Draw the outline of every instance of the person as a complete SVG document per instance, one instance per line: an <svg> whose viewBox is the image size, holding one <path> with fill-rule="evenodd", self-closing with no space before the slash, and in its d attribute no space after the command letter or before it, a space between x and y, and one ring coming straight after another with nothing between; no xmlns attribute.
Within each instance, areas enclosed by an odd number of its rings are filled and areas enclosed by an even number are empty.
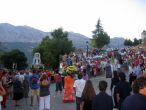
<svg viewBox="0 0 146 110"><path fill-rule="evenodd" d="M28 82L27 77L24 77L23 85L24 89L23 94L24 92L24 98L28 98L29 96L28 97L29 91L29 80Z"/></svg>
<svg viewBox="0 0 146 110"><path fill-rule="evenodd" d="M107 94L106 91L107 86L107 82L103 80L102 79L99 83L99 90L100 90L99 94L98 94L93 98L92 105L92 110L113 110L113 101L112 97Z"/></svg>
<svg viewBox="0 0 146 110"><path fill-rule="evenodd" d="M106 78L111 78L112 77L112 73L113 69L111 64L110 61L107 61L107 63L105 69L106 74Z"/></svg>
<svg viewBox="0 0 146 110"><path fill-rule="evenodd" d="M94 87L93 86L91 80L87 80L85 86L83 90L81 99L80 110L92 110L92 102L93 96L94 98L96 94L95 93Z"/></svg>
<svg viewBox="0 0 146 110"><path fill-rule="evenodd" d="M15 100L15 106L21 106L19 104L19 100L23 98L23 87L21 82L18 76L17 75L13 84L13 100Z"/></svg>
<svg viewBox="0 0 146 110"><path fill-rule="evenodd" d="M50 92L49 87L50 89L50 83L48 77L48 75L46 74L42 74L41 78L40 79L40 99L39 110L49 110L50 108Z"/></svg>
<svg viewBox="0 0 146 110"><path fill-rule="evenodd" d="M124 100L127 96L131 95L132 88L131 88L130 84L126 81L126 77L125 73L121 72L119 72L119 77L120 81L118 83L116 87L116 96L118 104L118 110L121 110L121 106Z"/></svg>
<svg viewBox="0 0 146 110"><path fill-rule="evenodd" d="M80 110L81 97L83 90L85 86L85 82L86 82L83 78L82 80L83 75L82 74L78 74L78 79L76 80L75 81L73 86L75 91L76 97L76 110Z"/></svg>
<svg viewBox="0 0 146 110"><path fill-rule="evenodd" d="M61 75L56 69L55 73L54 78L56 85L56 90L55 91L57 96L59 90L60 94L62 93L62 82Z"/></svg>
<svg viewBox="0 0 146 110"><path fill-rule="evenodd" d="M136 68L134 64L132 64L131 68L130 66L129 77L129 82L131 86L132 84L137 77L136 73L135 75L136 71L135 68L136 70Z"/></svg>
<svg viewBox="0 0 146 110"><path fill-rule="evenodd" d="M70 102L74 102L75 100L73 93L74 95L73 83L74 85L74 79L72 75L71 74L67 74L67 76L65 76L64 80L65 84L64 85L64 89L63 102L65 103Z"/></svg>
<svg viewBox="0 0 146 110"><path fill-rule="evenodd" d="M144 77L140 77L136 79L133 84L133 89L134 95L128 96L124 101L122 105L122 110L146 110L146 78Z"/></svg>
<svg viewBox="0 0 146 110"><path fill-rule="evenodd" d="M5 89L6 93L7 94L3 95L3 99L1 103L3 108L6 108L7 96L8 95L7 88L8 88L7 77L6 78L7 72L4 70L2 70L2 74L1 79L3 88Z"/></svg>
<svg viewBox="0 0 146 110"><path fill-rule="evenodd" d="M113 78L111 80L111 87L110 85L111 92L112 94L113 88L114 86L114 93L113 91L114 101L114 106L115 104L114 108L117 108L118 107L118 103L116 99L116 86L119 81L119 79L117 71L113 71Z"/></svg>
<svg viewBox="0 0 146 110"><path fill-rule="evenodd" d="M8 73L6 79L7 77L6 81L7 85L7 94L8 96L6 97L10 97L11 100L12 98L12 89L13 81L12 72L10 72Z"/></svg>
<svg viewBox="0 0 146 110"><path fill-rule="evenodd" d="M33 99L35 94L37 97L37 101L39 105L39 83L38 85L39 80L39 76L36 72L36 70L33 70L32 73L33 73L31 77L30 75L30 82L29 80L30 86L31 91L30 89L31 92L30 95L31 93L31 102L30 106L33 106Z"/></svg>
<svg viewBox="0 0 146 110"><path fill-rule="evenodd" d="M29 80L30 76L28 71L26 71L24 77L23 85L24 89L24 98L28 98L29 96L28 97L29 91Z"/></svg>
<svg viewBox="0 0 146 110"><path fill-rule="evenodd" d="M6 92L2 85L2 82L0 80L0 110L1 110L1 103L3 99L3 97L2 96L6 94Z"/></svg>

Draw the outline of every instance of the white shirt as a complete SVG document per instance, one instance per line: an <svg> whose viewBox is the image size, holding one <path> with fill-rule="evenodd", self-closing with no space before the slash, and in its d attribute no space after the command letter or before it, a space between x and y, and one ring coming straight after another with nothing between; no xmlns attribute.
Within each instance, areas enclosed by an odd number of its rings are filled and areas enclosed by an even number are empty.
<svg viewBox="0 0 146 110"><path fill-rule="evenodd" d="M86 81L82 79L77 79L79 80L75 80L73 87L75 87L76 91L76 97L81 97L85 84Z"/></svg>

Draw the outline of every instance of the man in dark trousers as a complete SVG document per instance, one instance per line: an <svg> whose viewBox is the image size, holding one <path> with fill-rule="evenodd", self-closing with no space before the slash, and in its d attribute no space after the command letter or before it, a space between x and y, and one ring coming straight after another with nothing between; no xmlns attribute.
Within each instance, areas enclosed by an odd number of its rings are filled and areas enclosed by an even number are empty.
<svg viewBox="0 0 146 110"><path fill-rule="evenodd" d="M100 93L96 95L93 99L92 104L92 110L113 110L113 105L114 107L113 102L113 100L111 96L110 96L106 93L107 83L107 82L103 80L99 82L99 87Z"/></svg>
<svg viewBox="0 0 146 110"><path fill-rule="evenodd" d="M137 79L136 79L133 84L133 89L134 95L128 96L124 101L122 105L122 110L146 110L146 78L142 77L141 77Z"/></svg>
<svg viewBox="0 0 146 110"><path fill-rule="evenodd" d="M116 94L118 105L118 110L121 110L121 106L124 100L127 96L131 95L132 88L131 88L130 84L126 81L126 77L125 73L121 72L119 74L119 78L120 80L117 85L116 88Z"/></svg>

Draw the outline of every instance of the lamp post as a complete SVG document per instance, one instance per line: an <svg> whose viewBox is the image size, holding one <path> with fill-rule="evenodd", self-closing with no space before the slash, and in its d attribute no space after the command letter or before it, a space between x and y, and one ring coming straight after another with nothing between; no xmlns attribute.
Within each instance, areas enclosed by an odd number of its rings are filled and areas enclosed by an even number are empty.
<svg viewBox="0 0 146 110"><path fill-rule="evenodd" d="M87 52L86 50L87 54L86 52L86 57L88 57L88 41L86 41L86 46Z"/></svg>

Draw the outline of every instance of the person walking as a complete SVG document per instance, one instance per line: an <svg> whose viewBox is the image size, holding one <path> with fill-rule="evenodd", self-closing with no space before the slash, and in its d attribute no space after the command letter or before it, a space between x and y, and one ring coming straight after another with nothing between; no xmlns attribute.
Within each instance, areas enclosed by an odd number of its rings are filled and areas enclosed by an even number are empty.
<svg viewBox="0 0 146 110"><path fill-rule="evenodd" d="M57 69L55 72L54 79L56 84L56 88L55 93L57 96L58 92L59 91L61 96L62 92L62 80L61 75L58 71Z"/></svg>
<svg viewBox="0 0 146 110"><path fill-rule="evenodd" d="M32 76L30 76L30 82L29 80L30 86L31 91L30 89L31 92L30 95L31 93L31 102L30 106L33 106L33 99L35 94L37 97L37 101L39 105L39 74L35 72L37 71L33 70L32 72Z"/></svg>
<svg viewBox="0 0 146 110"><path fill-rule="evenodd" d="M146 78L144 77L139 77L141 78L137 78L134 82L133 85L133 89L134 95L128 96L124 101L122 105L122 110L146 110Z"/></svg>
<svg viewBox="0 0 146 110"><path fill-rule="evenodd" d="M107 82L103 80L102 79L99 83L99 90L100 90L99 94L98 94L93 98L92 105L92 110L113 110L113 101L112 97L107 94L106 91L107 86Z"/></svg>
<svg viewBox="0 0 146 110"><path fill-rule="evenodd" d="M50 110L50 92L49 87L50 89L50 83L48 79L48 75L46 74L42 74L41 78L40 79L40 99L39 110Z"/></svg>
<svg viewBox="0 0 146 110"><path fill-rule="evenodd" d="M125 73L121 72L119 74L119 78L120 80L116 87L116 94L118 105L118 110L121 110L121 106L124 100L127 96L131 95L132 88L131 87L129 83L129 82L126 81L126 78Z"/></svg>
<svg viewBox="0 0 146 110"><path fill-rule="evenodd" d="M95 96L96 95L95 92L94 88L92 84L91 80L87 80L85 86L83 90L81 99L80 110L92 110L92 100Z"/></svg>
<svg viewBox="0 0 146 110"><path fill-rule="evenodd" d="M78 79L76 80L75 81L73 86L75 91L76 97L76 110L80 110L80 106L82 93L85 85L85 81L86 82L83 78L82 80L83 75L82 74L78 74Z"/></svg>
<svg viewBox="0 0 146 110"><path fill-rule="evenodd" d="M23 98L23 87L21 82L18 75L17 77L16 75L15 80L13 84L13 100L15 100L15 106L20 106L19 101L19 100Z"/></svg>
<svg viewBox="0 0 146 110"><path fill-rule="evenodd" d="M117 71L113 71L113 78L111 80L111 85L110 90L111 88L111 93L113 93L114 101L114 108L118 108L118 103L116 99L116 86L119 81L119 79ZM113 88L114 88L114 89L113 90ZM113 91L115 92L112 92Z"/></svg>

